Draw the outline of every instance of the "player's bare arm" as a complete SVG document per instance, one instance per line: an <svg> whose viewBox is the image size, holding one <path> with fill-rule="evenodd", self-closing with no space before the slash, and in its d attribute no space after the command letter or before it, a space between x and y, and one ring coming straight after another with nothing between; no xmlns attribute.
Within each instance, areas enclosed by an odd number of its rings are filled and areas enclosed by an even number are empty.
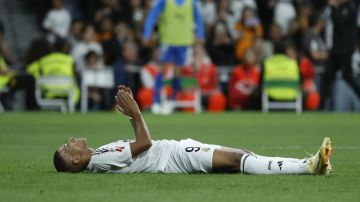
<svg viewBox="0 0 360 202"><path fill-rule="evenodd" d="M150 133L144 119L143 118L140 110L136 102L133 97L131 90L123 85L118 87L118 92L115 97L116 105L117 110L129 117L131 123L135 133L135 142L130 144L131 154L135 157L149 149L151 146L151 138Z"/></svg>

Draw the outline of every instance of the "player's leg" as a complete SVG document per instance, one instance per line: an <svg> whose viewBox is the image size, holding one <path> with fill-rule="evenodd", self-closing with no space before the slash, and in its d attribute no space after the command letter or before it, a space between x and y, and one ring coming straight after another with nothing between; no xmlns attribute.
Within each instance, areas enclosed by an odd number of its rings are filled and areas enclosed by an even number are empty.
<svg viewBox="0 0 360 202"><path fill-rule="evenodd" d="M161 91L163 87L164 79L164 66L166 65L161 64L160 66L160 70L156 76L154 88L154 95L153 100L154 98L154 103L159 104L161 103Z"/></svg>
<svg viewBox="0 0 360 202"><path fill-rule="evenodd" d="M172 81L172 85L173 93L172 99L174 100L176 99L176 95L181 89L181 70L187 63L187 61L189 57L190 50L190 46L175 46L177 47L173 47L174 52L173 52L175 68L175 75Z"/></svg>
<svg viewBox="0 0 360 202"><path fill-rule="evenodd" d="M244 155L247 155L247 153L240 151L242 150L219 148L221 149L215 149L213 153L213 157L212 162L213 172L218 173L231 173L240 172L240 164L241 160Z"/></svg>
<svg viewBox="0 0 360 202"><path fill-rule="evenodd" d="M342 66L341 67L342 75L344 79L347 83L353 90L358 97L359 99L360 97L360 87L356 81L355 82L354 75L352 65L351 63L352 59L352 54L344 54L338 56Z"/></svg>
<svg viewBox="0 0 360 202"><path fill-rule="evenodd" d="M174 78L172 79L171 84L173 92L171 93L173 93L171 98L172 100L176 100L176 96L179 91L181 91L181 67L177 66L175 66L174 74Z"/></svg>
<svg viewBox="0 0 360 202"><path fill-rule="evenodd" d="M242 157L240 164L240 170L245 173L252 174L310 174L308 167L308 162L307 160L283 158L281 157L266 157L261 158L247 154Z"/></svg>
<svg viewBox="0 0 360 202"><path fill-rule="evenodd" d="M225 150L221 149L214 150L213 159L213 172L224 172L228 173L237 172L241 172L249 174L308 174L307 163L308 162L304 161L294 162L293 159L289 160L288 158L274 157L258 157L252 153L246 153L242 150L237 151L233 150L233 151L227 149Z"/></svg>
<svg viewBox="0 0 360 202"><path fill-rule="evenodd" d="M251 174L316 174L329 175L331 172L330 157L332 149L331 146L331 142L329 138L325 138L322 145L316 155L308 159L300 159L277 157L270 157L258 156L251 152L244 150L240 150L225 148L216 149L213 154L213 172L241 172Z"/></svg>
<svg viewBox="0 0 360 202"><path fill-rule="evenodd" d="M290 161L296 163L300 163L305 161L306 160L305 158L301 159L297 158L279 157L274 157L264 156L257 154L255 154L253 153L255 157L259 159L270 160L278 160L280 161L286 159L284 160Z"/></svg>
<svg viewBox="0 0 360 202"><path fill-rule="evenodd" d="M240 153L245 154L249 154L256 157L256 158L268 160L272 160L276 159L281 160L287 159L285 160L291 161L295 163L299 163L304 161L305 159L292 158L282 157L274 157L262 156L251 151L243 149L238 149L226 147L221 147L221 149L227 151Z"/></svg>
<svg viewBox="0 0 360 202"><path fill-rule="evenodd" d="M167 45L161 45L160 50L160 70L156 77L155 82L154 89L153 102L152 109L151 109L153 113L157 114L161 112L161 92L163 88L164 82L164 76L165 66L166 64L171 62L172 54L171 47Z"/></svg>
<svg viewBox="0 0 360 202"><path fill-rule="evenodd" d="M336 73L338 69L336 61L336 55L335 57L332 53L331 55L327 62L325 66L324 74L321 81L320 97L321 99L319 108L323 110L325 109L326 100L329 95L330 95L331 91L331 87L335 79Z"/></svg>
<svg viewBox="0 0 360 202"><path fill-rule="evenodd" d="M167 165L165 169L165 173L208 173L213 171L213 157L214 151L221 147L217 145L206 144L190 139L184 139L186 140L181 140L177 143L175 147L172 148L172 152L170 152L170 157L167 161Z"/></svg>

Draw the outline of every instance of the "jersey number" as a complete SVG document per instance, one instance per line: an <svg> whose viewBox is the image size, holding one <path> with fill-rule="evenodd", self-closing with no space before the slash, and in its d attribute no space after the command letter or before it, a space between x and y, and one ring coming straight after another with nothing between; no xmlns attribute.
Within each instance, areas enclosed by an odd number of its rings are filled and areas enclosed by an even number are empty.
<svg viewBox="0 0 360 202"><path fill-rule="evenodd" d="M200 149L200 147L186 147L185 150L187 152L198 152Z"/></svg>

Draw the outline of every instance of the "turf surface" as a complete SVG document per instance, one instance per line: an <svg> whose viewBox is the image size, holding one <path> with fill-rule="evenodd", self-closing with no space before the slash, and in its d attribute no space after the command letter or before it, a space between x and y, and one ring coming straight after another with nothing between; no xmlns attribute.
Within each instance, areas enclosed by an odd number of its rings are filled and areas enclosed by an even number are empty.
<svg viewBox="0 0 360 202"><path fill-rule="evenodd" d="M87 137L90 145L96 147L118 139L128 139L133 137L132 129L127 119L120 115L113 113L77 114L67 115L55 113L13 113L0 115L0 201L147 201L202 201L303 201L360 201L360 170L360 114L305 114L301 115L287 114L270 114L266 115L249 113L204 114L199 115L187 114L177 114L170 116L155 116L145 114L153 139L177 139L192 138L203 142L248 149L260 154L297 157L305 157L307 152L315 152L324 136L330 136L333 140L335 147L332 160L334 170L332 177L314 176L255 176L239 174L133 174L124 175L118 174L61 174L55 172L52 163L52 157L55 150L68 136Z"/></svg>

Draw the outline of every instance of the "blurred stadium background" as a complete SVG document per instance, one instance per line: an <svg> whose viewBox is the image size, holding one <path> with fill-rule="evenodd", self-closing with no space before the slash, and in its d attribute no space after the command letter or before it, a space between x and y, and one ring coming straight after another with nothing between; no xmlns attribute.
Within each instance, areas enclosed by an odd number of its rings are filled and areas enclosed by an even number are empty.
<svg viewBox="0 0 360 202"><path fill-rule="evenodd" d="M205 40L194 45L187 59L187 65L183 68L182 76L197 81L177 94L176 101L191 103L186 107L178 110L186 111L267 110L268 105L264 101L263 94L268 85L263 72L265 61L275 55L274 50L281 43L285 48L285 55L296 60L300 78L297 85L299 97L292 97L289 101L297 101L296 107L304 110L360 111L359 93L360 57L357 29L359 29L358 1L327 0L270 0L266 1L254 0L202 0L198 2L205 32ZM128 0L54 0L14 1L1 0L0 26L1 64L0 87L1 111L19 111L51 108L55 109L88 111L111 110L113 106L113 95L117 85L124 84L130 86L143 110L150 110L152 102L154 81L159 68L158 33L154 32L149 43L143 44L143 31L147 15L156 1ZM270 101L277 100L282 102L276 107L287 108L282 96L270 96ZM56 85L69 85L66 92L53 92ZM167 77L171 80L173 67L168 66ZM342 4L332 11L334 2ZM345 10L345 16L333 14ZM53 80L49 76L61 78ZM67 70L70 65L72 70Z"/></svg>

